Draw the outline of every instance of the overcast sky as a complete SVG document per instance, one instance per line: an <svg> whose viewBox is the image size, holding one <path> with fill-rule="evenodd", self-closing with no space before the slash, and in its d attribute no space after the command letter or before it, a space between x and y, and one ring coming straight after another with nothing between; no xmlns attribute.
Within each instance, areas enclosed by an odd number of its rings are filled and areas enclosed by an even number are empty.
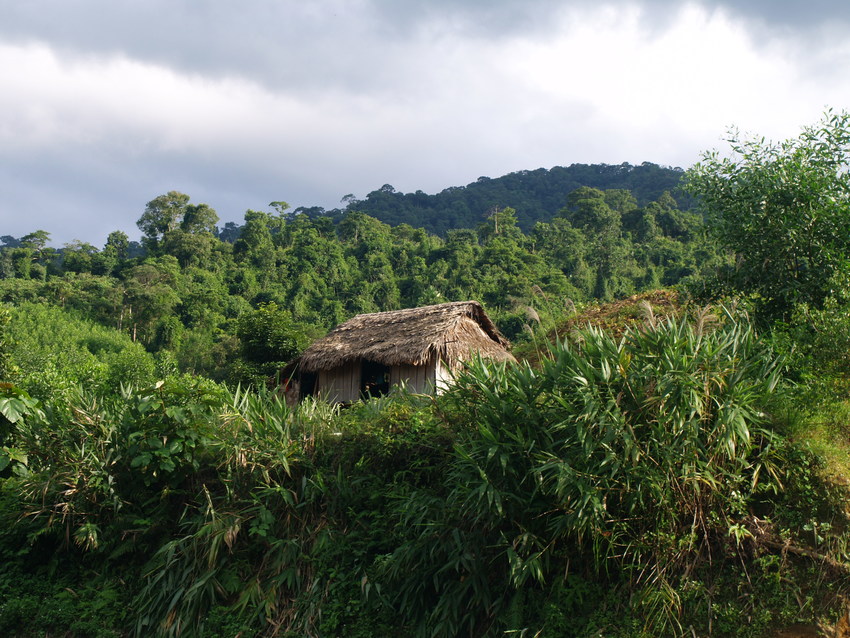
<svg viewBox="0 0 850 638"><path fill-rule="evenodd" d="M101 246L109 232L119 229L138 239L137 221L149 199L175 189L216 208L222 222L241 221L246 209L269 210L269 201L285 200L294 206L336 207L346 193L361 197L388 182L398 190L429 192L519 170L579 163L651 163L688 168L706 148L723 148L722 137L730 125L778 140L796 135L802 126L816 122L826 107L850 107L850 4L844 0L615 1L519 0L275 0L0 0L0 234L18 237L40 228L49 231L56 246L77 238Z"/></svg>

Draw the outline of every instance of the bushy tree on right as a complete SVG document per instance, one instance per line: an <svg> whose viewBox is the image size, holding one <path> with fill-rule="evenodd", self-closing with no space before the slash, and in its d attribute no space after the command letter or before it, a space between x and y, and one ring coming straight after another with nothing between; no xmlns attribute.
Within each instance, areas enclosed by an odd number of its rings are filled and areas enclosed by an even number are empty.
<svg viewBox="0 0 850 638"><path fill-rule="evenodd" d="M716 150L704 153L701 161L688 171L686 179L689 191L698 198L719 241L734 254L735 264L726 280L734 291L754 296L762 316L771 319L788 319L795 308L802 305L820 308L833 293L839 274L847 272L850 249L850 183L847 172L850 161L850 113L827 111L818 123L804 128L798 137L776 143L730 130L726 140L732 153L723 156Z"/></svg>

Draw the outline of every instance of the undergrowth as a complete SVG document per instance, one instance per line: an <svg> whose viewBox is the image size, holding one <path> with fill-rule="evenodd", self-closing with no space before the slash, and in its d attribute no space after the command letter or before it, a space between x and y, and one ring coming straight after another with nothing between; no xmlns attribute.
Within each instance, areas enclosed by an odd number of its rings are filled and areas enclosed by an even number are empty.
<svg viewBox="0 0 850 638"><path fill-rule="evenodd" d="M311 400L291 409L271 390L230 390L209 382L181 377L108 397L73 388L61 410L4 385L4 445L8 454L0 494L0 627L7 635L219 637L316 636L593 636L620 637L701 635L755 637L784 622L830 620L848 591L844 486L827 480L832 460L798 440L792 400L782 397L783 362L740 315L728 313L721 324L645 315L651 326L615 337L594 329L573 333L536 367L473 362L446 394L437 398L401 392L341 409ZM844 417L834 414L837 438Z"/></svg>

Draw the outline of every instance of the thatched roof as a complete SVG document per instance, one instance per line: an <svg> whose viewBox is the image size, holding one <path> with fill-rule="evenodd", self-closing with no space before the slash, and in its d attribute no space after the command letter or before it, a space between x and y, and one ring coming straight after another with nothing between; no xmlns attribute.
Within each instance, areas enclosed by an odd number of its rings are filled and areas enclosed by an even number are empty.
<svg viewBox="0 0 850 638"><path fill-rule="evenodd" d="M423 365L436 355L451 366L478 353L485 357L500 360L514 360L507 350L510 344L500 333L477 301L463 301L395 311L359 315L339 325L324 337L311 345L299 359L301 371L311 373L334 368L359 359L369 360L385 365Z"/></svg>

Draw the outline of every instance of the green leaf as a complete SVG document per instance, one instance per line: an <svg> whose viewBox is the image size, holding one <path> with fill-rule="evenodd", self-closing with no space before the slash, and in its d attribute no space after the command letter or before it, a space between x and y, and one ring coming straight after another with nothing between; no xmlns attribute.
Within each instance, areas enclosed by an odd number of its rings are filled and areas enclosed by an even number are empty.
<svg viewBox="0 0 850 638"><path fill-rule="evenodd" d="M0 400L0 414L12 423L16 423L30 412L31 403L21 398L15 397L2 397Z"/></svg>
<svg viewBox="0 0 850 638"><path fill-rule="evenodd" d="M145 452L135 457L131 460L131 467L135 468L138 467L146 467L150 462L152 458L150 453Z"/></svg>

